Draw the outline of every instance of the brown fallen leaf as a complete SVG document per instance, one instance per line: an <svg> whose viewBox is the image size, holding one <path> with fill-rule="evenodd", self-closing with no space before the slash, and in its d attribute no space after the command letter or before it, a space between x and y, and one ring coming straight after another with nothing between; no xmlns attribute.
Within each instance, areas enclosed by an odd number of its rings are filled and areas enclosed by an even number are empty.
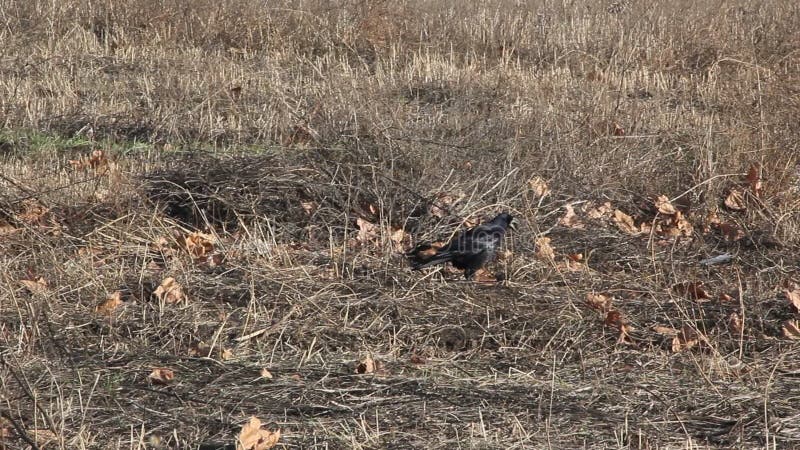
<svg viewBox="0 0 800 450"><path fill-rule="evenodd" d="M356 239L363 245L369 242L373 242L378 239L379 231L379 227L365 219L357 218L356 223L359 229L358 234Z"/></svg>
<svg viewBox="0 0 800 450"><path fill-rule="evenodd" d="M50 211L51 210L35 199L27 199L22 202L22 210L14 217L19 221L31 225L39 225L44 223Z"/></svg>
<svg viewBox="0 0 800 450"><path fill-rule="evenodd" d="M173 277L166 277L154 292L154 295L160 300L170 304L180 302L186 300L186 298L181 285L177 283Z"/></svg>
<svg viewBox="0 0 800 450"><path fill-rule="evenodd" d="M419 365L424 364L426 363L426 359L424 357L417 354L412 354L409 359L409 362L412 364Z"/></svg>
<svg viewBox="0 0 800 450"><path fill-rule="evenodd" d="M737 188L732 188L729 192L724 201L724 205L731 210L736 211L742 211L746 210L743 192Z"/></svg>
<svg viewBox="0 0 800 450"><path fill-rule="evenodd" d="M677 284L672 287L673 291L682 296L701 302L711 299L711 297L704 288L703 282L686 282Z"/></svg>
<svg viewBox="0 0 800 450"><path fill-rule="evenodd" d="M555 256L554 249L550 245L551 238L543 236L535 239L535 248L536 246L535 254L538 259L546 261L553 261Z"/></svg>
<svg viewBox="0 0 800 450"><path fill-rule="evenodd" d="M800 287L797 283L791 282L787 282L784 291L784 295L796 312L800 312Z"/></svg>
<svg viewBox="0 0 800 450"><path fill-rule="evenodd" d="M568 204L564 207L566 211L564 216L559 219L559 224L570 228L581 229L585 228L585 225L576 214L574 209L572 205Z"/></svg>
<svg viewBox="0 0 800 450"><path fill-rule="evenodd" d="M429 207L429 211L432 216L439 218L443 218L449 215L449 212L455 204L465 197L461 192L452 193L444 192L439 192L433 196L433 199Z"/></svg>
<svg viewBox="0 0 800 450"><path fill-rule="evenodd" d="M263 368L260 370L260 374L261 378L267 379L269 380L273 379L273 376L271 372L266 368Z"/></svg>
<svg viewBox="0 0 800 450"><path fill-rule="evenodd" d="M659 213L666 215L673 215L678 211L672 204L669 198L665 195L661 195L654 200L654 204Z"/></svg>
<svg viewBox="0 0 800 450"><path fill-rule="evenodd" d="M700 339L699 333L691 327L687 325L684 325L678 334L672 339L672 351L676 353L693 348L695 346L699 343Z"/></svg>
<svg viewBox="0 0 800 450"><path fill-rule="evenodd" d="M559 270L570 272L576 272L583 271L588 269L587 265L582 261L582 254L568 254L565 259L557 264L556 267Z"/></svg>
<svg viewBox="0 0 800 450"><path fill-rule="evenodd" d="M301 206L307 215L311 216L318 209L318 205L316 202L310 201L306 201L308 202L301 202Z"/></svg>
<svg viewBox="0 0 800 450"><path fill-rule="evenodd" d="M618 330L619 334L617 341L619 343L627 342L630 334L633 330L633 328L618 310L610 310L606 315L604 323L607 326Z"/></svg>
<svg viewBox="0 0 800 450"><path fill-rule="evenodd" d="M402 252L406 245L410 240L410 236L401 228L397 228L391 227L389 230L389 238L392 244L394 251L398 252Z"/></svg>
<svg viewBox="0 0 800 450"><path fill-rule="evenodd" d="M45 294L48 290L48 285L46 281L43 277L37 277L35 278L31 277L31 279L21 279L20 282L31 294Z"/></svg>
<svg viewBox="0 0 800 450"><path fill-rule="evenodd" d="M744 325L740 316L736 312L732 312L729 317L729 325L732 331L738 334L742 333L744 329Z"/></svg>
<svg viewBox="0 0 800 450"><path fill-rule="evenodd" d="M494 283L498 281L494 274L484 268L480 268L473 276L473 281L481 283Z"/></svg>
<svg viewBox="0 0 800 450"><path fill-rule="evenodd" d="M742 229L735 225L730 223L719 222L719 223L712 224L712 228L718 230L722 234L726 241L730 242L734 242L739 240L745 237L745 233Z"/></svg>
<svg viewBox="0 0 800 450"><path fill-rule="evenodd" d="M587 216L592 219L596 219L611 218L613 214L614 209L610 202L606 202L601 205L595 206L590 203L584 206L583 209Z"/></svg>
<svg viewBox="0 0 800 450"><path fill-rule="evenodd" d="M656 333L666 336L676 336L679 332L677 329L670 327L658 325L657 325L653 327L653 329Z"/></svg>
<svg viewBox="0 0 800 450"><path fill-rule="evenodd" d="M262 424L260 420L253 416L242 428L238 437L236 445L236 450L266 450L275 446L278 442L281 436L280 430L272 431L266 430L261 428Z"/></svg>
<svg viewBox="0 0 800 450"><path fill-rule="evenodd" d="M14 436L15 432L13 426L10 421L3 417L0 417L0 444L9 441Z"/></svg>
<svg viewBox="0 0 800 450"><path fill-rule="evenodd" d="M200 258L205 256L214 251L216 238L212 235L200 232L193 232L185 237L184 242L184 246L190 255L195 258Z"/></svg>
<svg viewBox="0 0 800 450"><path fill-rule="evenodd" d="M783 337L793 340L800 340L800 326L797 320L790 320L785 321L782 325L782 333Z"/></svg>
<svg viewBox="0 0 800 450"><path fill-rule="evenodd" d="M174 377L174 371L170 369L166 368L154 368L148 377L151 383L159 385L164 385L168 384L173 381Z"/></svg>
<svg viewBox="0 0 800 450"><path fill-rule="evenodd" d="M636 226L632 217L621 211L617 209L613 213L613 221L617 226L620 230L628 234L635 235L640 233L640 229Z"/></svg>
<svg viewBox="0 0 800 450"><path fill-rule="evenodd" d="M81 157L76 160L68 160L69 164L76 170L84 170L93 169L96 173L101 174L107 173L111 165L110 161L105 151L100 149L96 149L89 154Z"/></svg>
<svg viewBox="0 0 800 450"><path fill-rule="evenodd" d="M375 372L377 366L376 363L371 356L368 355L360 361L356 366L355 371L358 374L370 374Z"/></svg>
<svg viewBox="0 0 800 450"><path fill-rule="evenodd" d="M121 291L116 291L108 296L105 300L96 305L95 310L96 313L104 315L111 315L116 308L123 304Z"/></svg>
<svg viewBox="0 0 800 450"><path fill-rule="evenodd" d="M623 318L620 312L616 310L611 310L607 312L604 322L605 325L614 328L621 328L623 324Z"/></svg>
<svg viewBox="0 0 800 450"><path fill-rule="evenodd" d="M586 298L586 302L588 306L592 308L600 311L605 313L610 311L612 304L612 298L608 296L601 294L591 293L587 293Z"/></svg>
<svg viewBox="0 0 800 450"><path fill-rule="evenodd" d="M527 182L530 188L536 196L542 198L549 194L550 190L545 181L540 177L536 177Z"/></svg>
<svg viewBox="0 0 800 450"><path fill-rule="evenodd" d="M226 260L226 255L219 253L211 254L204 258L201 258L195 261L212 268L215 267L221 267Z"/></svg>
<svg viewBox="0 0 800 450"><path fill-rule="evenodd" d="M749 185L753 194L758 198L762 197L762 192L763 186L761 174L761 165L757 163L753 163L750 167L745 178Z"/></svg>
<svg viewBox="0 0 800 450"><path fill-rule="evenodd" d="M0 220L0 236L7 235L9 235L17 232L21 230L20 229L15 227L9 222L5 220L1 219Z"/></svg>
<svg viewBox="0 0 800 450"><path fill-rule="evenodd" d="M211 347L204 341L199 341L192 343L189 347L187 352L189 356L198 357L208 357L211 351Z"/></svg>
<svg viewBox="0 0 800 450"><path fill-rule="evenodd" d="M676 212L672 217L670 224L674 229L676 229L679 235L687 236L691 236L693 232L693 226L685 217L680 211L676 211Z"/></svg>
<svg viewBox="0 0 800 450"><path fill-rule="evenodd" d="M40 448L46 448L51 444L56 445L59 441L58 437L55 433L50 430L46 429L32 429L25 432L36 444ZM0 445L4 442L0 441Z"/></svg>

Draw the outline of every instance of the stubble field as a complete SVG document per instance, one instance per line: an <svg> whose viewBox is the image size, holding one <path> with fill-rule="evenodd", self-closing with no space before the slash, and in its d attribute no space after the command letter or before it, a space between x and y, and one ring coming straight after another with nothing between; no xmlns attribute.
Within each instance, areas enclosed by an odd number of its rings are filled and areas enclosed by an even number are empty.
<svg viewBox="0 0 800 450"><path fill-rule="evenodd" d="M255 416L279 448L792 448L800 445L800 254L800 5L782 1L618 2L492 1L446 2L131 0L115 2L10 0L0 5L0 278L0 447L72 449L251 448L241 428ZM411 272L402 253L422 241L439 241L502 210L520 219L499 257L472 283L450 268Z"/></svg>

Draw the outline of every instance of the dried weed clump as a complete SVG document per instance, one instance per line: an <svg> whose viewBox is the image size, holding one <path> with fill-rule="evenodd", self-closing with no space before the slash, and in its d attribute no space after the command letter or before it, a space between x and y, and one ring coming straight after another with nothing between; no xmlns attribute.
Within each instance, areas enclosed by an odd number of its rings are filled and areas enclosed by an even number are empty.
<svg viewBox="0 0 800 450"><path fill-rule="evenodd" d="M0 448L369 448L788 447L800 445L795 362L800 331L800 157L796 127L800 55L800 5L779 1L714 0L653 5L645 2L490 2L227 1L10 2L1 5L0 118L0 397ZM522 219L489 269L470 284L449 268L411 273L402 254L410 248L432 248L501 210Z"/></svg>

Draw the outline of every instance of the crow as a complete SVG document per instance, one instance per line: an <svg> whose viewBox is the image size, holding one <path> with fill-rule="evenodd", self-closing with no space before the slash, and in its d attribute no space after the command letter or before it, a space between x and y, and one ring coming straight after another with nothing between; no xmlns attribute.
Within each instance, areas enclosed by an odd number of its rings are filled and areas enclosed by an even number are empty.
<svg viewBox="0 0 800 450"><path fill-rule="evenodd" d="M436 265L451 262L455 268L463 270L465 279L470 280L481 267L494 258L496 252L500 246L507 228L514 228L513 217L507 213L501 213L489 222L476 226L458 234L446 245L437 249L435 254L427 258L421 258L420 251L426 249L424 243L406 254L413 270L417 270ZM431 245L427 245L427 249L431 249Z"/></svg>

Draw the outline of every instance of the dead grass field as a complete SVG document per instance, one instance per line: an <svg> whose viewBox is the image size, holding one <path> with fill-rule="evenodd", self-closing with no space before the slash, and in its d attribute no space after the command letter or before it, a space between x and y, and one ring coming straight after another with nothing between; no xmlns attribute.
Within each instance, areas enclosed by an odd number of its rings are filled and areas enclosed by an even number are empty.
<svg viewBox="0 0 800 450"><path fill-rule="evenodd" d="M8 0L0 6L0 278L0 447L64 449L234 448L239 431L252 415L281 434L277 448L794 448L800 446L800 133L800 4L781 0L460 2L385 1L125 0L116 2ZM458 227L503 210L521 218L521 227L506 238L507 249L484 277L501 281L463 282L453 270L410 271L401 253L418 241L445 239ZM166 384L149 377L159 367L173 371ZM701 260L728 253L729 263L703 266Z"/></svg>

